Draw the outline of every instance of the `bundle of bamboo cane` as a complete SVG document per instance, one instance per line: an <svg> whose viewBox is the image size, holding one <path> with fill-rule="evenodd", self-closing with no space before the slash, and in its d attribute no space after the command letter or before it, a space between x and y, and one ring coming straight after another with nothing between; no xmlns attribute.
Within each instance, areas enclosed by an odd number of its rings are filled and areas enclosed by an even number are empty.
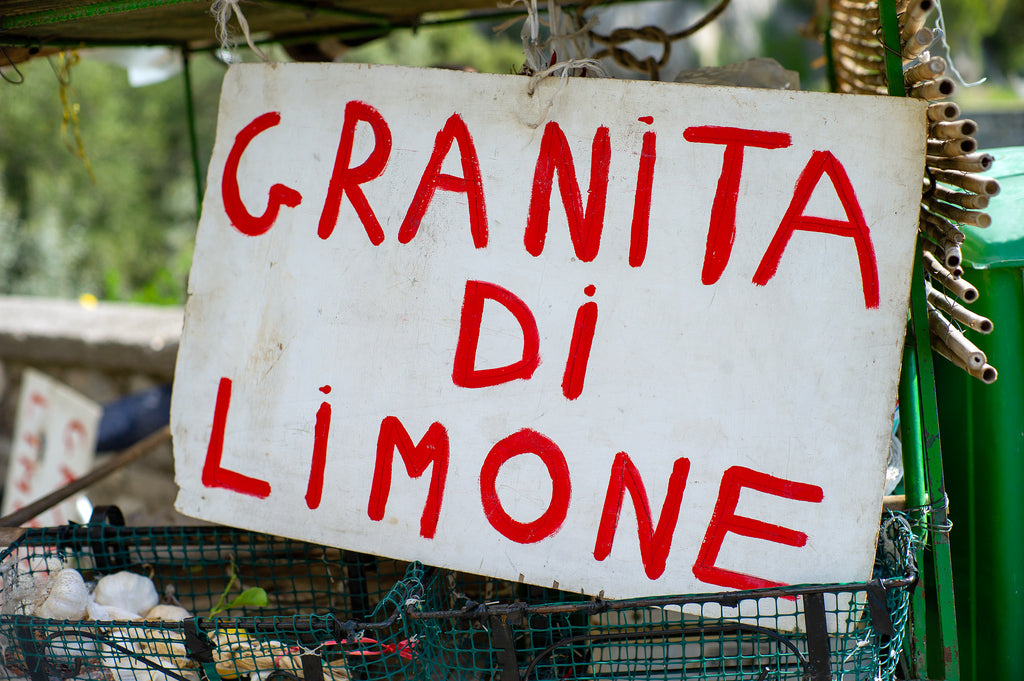
<svg viewBox="0 0 1024 681"><path fill-rule="evenodd" d="M928 137L919 226L922 257L927 284L927 302L931 345L937 353L985 383L996 381L997 373L980 350L963 334L963 326L979 333L991 333L993 322L969 311L963 304L976 301L980 292L963 278L961 246L966 237L963 226L986 228L991 224L991 217L985 212L990 198L999 192L998 182L981 174L990 169L994 160L991 155L978 151L976 122L962 118L958 105L945 100L955 93L956 83L945 75L948 66L944 58L929 53L937 32L927 27L936 0L895 0L898 22L905 92L908 96L927 100ZM889 90L885 64L886 47L882 35L878 0L831 0L831 20L829 30L832 61L839 91L862 94L887 94Z"/></svg>

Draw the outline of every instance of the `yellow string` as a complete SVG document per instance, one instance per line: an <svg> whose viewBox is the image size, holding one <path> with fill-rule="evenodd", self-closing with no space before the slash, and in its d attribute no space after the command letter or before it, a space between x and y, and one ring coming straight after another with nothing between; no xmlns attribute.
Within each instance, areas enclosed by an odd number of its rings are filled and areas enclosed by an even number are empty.
<svg viewBox="0 0 1024 681"><path fill-rule="evenodd" d="M61 52L58 56L58 64L55 69L59 85L59 93L63 112L61 126L61 139L69 151L83 162L91 181L95 186L96 180L90 162L85 150L82 138L79 117L80 105L72 100L73 90L71 86L71 69L81 60L76 50ZM74 143L69 138L68 133L69 123L74 136Z"/></svg>

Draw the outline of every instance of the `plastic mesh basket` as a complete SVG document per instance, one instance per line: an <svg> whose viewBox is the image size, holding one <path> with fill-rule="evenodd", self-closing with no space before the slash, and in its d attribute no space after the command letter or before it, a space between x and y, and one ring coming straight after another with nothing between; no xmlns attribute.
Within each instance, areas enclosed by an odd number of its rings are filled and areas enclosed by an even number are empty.
<svg viewBox="0 0 1024 681"><path fill-rule="evenodd" d="M220 527L123 528L103 524L30 530L0 555L0 646L3 656L1 677L49 681L60 679L144 681L298 678L325 680L392 678L409 667L410 656L398 619L405 601L420 593L420 567L270 536ZM177 602L195 616L180 622L59 620L30 616L50 575L65 567L77 569L87 582L123 570L151 577L163 599ZM239 605L210 616L253 586L266 591L264 606Z"/></svg>
<svg viewBox="0 0 1024 681"><path fill-rule="evenodd" d="M914 579L909 524L899 515L888 515L883 526L875 580L869 583L801 586L752 591L611 601L583 600L577 596L443 571L432 572L423 600L407 612L406 622L417 645L419 672L426 679L472 679L502 681L562 679L719 679L733 681L763 679L861 679L873 681L892 678L898 662Z"/></svg>
<svg viewBox="0 0 1024 681"><path fill-rule="evenodd" d="M264 535L225 528L121 528L95 524L30 531L0 555L0 643L5 677L38 681L65 679L100 681L267 681L298 678L306 681L381 680L524 681L555 679L796 679L890 679L896 667L914 581L909 526L901 516L891 514L883 524L875 581L859 584L798 586L779 589L610 601L438 569L395 562ZM87 580L124 570L151 576L162 596L178 601L196 616L180 622L53 620L28 615L38 584L63 566L77 568ZM266 605L233 607L213 617L209 613L252 585L267 591Z"/></svg>

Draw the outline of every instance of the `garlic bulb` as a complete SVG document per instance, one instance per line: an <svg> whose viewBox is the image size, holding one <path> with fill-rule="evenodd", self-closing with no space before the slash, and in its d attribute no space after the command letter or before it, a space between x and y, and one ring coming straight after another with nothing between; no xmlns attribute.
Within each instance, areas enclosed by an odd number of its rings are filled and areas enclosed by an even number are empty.
<svg viewBox="0 0 1024 681"><path fill-rule="evenodd" d="M142 619L141 614L126 610L114 605L101 605L91 598L87 607L87 613L90 620L103 621L125 621L138 620Z"/></svg>
<svg viewBox="0 0 1024 681"><path fill-rule="evenodd" d="M56 619L80 620L85 616L89 598L89 593L82 576L78 571L71 568L65 568L51 577L46 586L48 592L43 601L35 608L34 615L41 618Z"/></svg>
<svg viewBox="0 0 1024 681"><path fill-rule="evenodd" d="M144 619L149 620L158 620L172 622L180 621L192 617L192 614L184 608L176 605L160 604L154 607L144 614Z"/></svg>
<svg viewBox="0 0 1024 681"><path fill-rule="evenodd" d="M155 586L149 578L129 572L120 572L100 578L93 593L93 599L97 604L105 606L113 606L127 612L136 613L146 612L159 603L159 597Z"/></svg>

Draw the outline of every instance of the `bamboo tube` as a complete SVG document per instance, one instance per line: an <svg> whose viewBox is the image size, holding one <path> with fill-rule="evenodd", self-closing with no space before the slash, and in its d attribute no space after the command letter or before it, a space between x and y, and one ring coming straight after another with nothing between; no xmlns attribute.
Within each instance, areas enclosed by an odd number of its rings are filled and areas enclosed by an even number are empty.
<svg viewBox="0 0 1024 681"><path fill-rule="evenodd" d="M928 120L932 122L947 121L953 121L960 116L960 110L958 105L953 102L937 102L928 105L927 114Z"/></svg>
<svg viewBox="0 0 1024 681"><path fill-rule="evenodd" d="M947 269L951 271L959 268L962 261L962 254L958 244L951 240L940 235L932 236L925 227L921 230L936 241L928 243L928 251L942 263Z"/></svg>
<svg viewBox="0 0 1024 681"><path fill-rule="evenodd" d="M941 77L937 79L929 81L923 81L914 85L908 89L907 96L928 100L936 100L943 99L952 95L955 90L955 83L951 78Z"/></svg>
<svg viewBox="0 0 1024 681"><path fill-rule="evenodd" d="M864 81L861 77L843 70L837 66L836 73L838 79L840 83L845 83L850 87L847 91L856 93L867 94L886 94L887 88L882 84L876 84Z"/></svg>
<svg viewBox="0 0 1024 681"><path fill-rule="evenodd" d="M832 34L834 38L838 38L847 42L857 43L866 48L876 50L880 52L885 49L878 35L878 29L872 29L862 26L850 24L833 24Z"/></svg>
<svg viewBox="0 0 1024 681"><path fill-rule="evenodd" d="M921 253L926 270L948 290L966 303L972 303L978 299L978 290L967 281L953 275L931 252L925 250Z"/></svg>
<svg viewBox="0 0 1024 681"><path fill-rule="evenodd" d="M833 3L833 9L832 16L835 21L837 14L853 16L863 19L874 19L877 23L878 9L876 4L846 2L840 0Z"/></svg>
<svg viewBox="0 0 1024 681"><path fill-rule="evenodd" d="M994 367L986 363L980 369L975 369L967 365L936 337L930 335L930 342L932 349L959 368L965 371L973 377L987 384L993 384L997 379L998 373Z"/></svg>
<svg viewBox="0 0 1024 681"><path fill-rule="evenodd" d="M939 310L949 315L961 323L978 332L986 335L991 333L994 327L992 322L987 318L977 314L958 303L948 296L925 283L927 300Z"/></svg>
<svg viewBox="0 0 1024 681"><path fill-rule="evenodd" d="M934 186L931 191L934 197L944 202L956 205L962 208L977 210L983 210L987 208L990 200L988 196L971 193L954 191L938 186Z"/></svg>
<svg viewBox="0 0 1024 681"><path fill-rule="evenodd" d="M958 238L956 234L944 232L940 227L923 219L919 223L919 229L936 245L941 249L941 259L948 268L955 268L961 265L962 258L959 251L959 247L963 242L962 237ZM950 252L955 256L950 260Z"/></svg>
<svg viewBox="0 0 1024 681"><path fill-rule="evenodd" d="M901 39L905 42L923 28L929 14L934 8L935 4L933 0L911 0L906 9L899 17L901 26Z"/></svg>
<svg viewBox="0 0 1024 681"><path fill-rule="evenodd" d="M922 221L927 223L933 227L944 236L958 244L962 244L965 239L965 234L955 225L948 220L940 216L928 212L927 208L923 207L920 216Z"/></svg>
<svg viewBox="0 0 1024 681"><path fill-rule="evenodd" d="M983 172L989 170L994 161L994 157L986 153L979 152L957 157L945 157L929 155L926 156L926 166L932 169L956 170L970 173Z"/></svg>
<svg viewBox="0 0 1024 681"><path fill-rule="evenodd" d="M927 144L927 153L934 156L957 157L972 153L977 151L977 141L973 138L967 137L953 139L937 140L928 139Z"/></svg>
<svg viewBox="0 0 1024 681"><path fill-rule="evenodd" d="M997 195L1000 190L999 183L994 179L983 176L951 170L944 170L932 168L930 172L934 180L947 184L959 187L969 192L988 197Z"/></svg>
<svg viewBox="0 0 1024 681"><path fill-rule="evenodd" d="M883 59L884 49L877 37L873 36L862 37L853 35L833 29L831 33L833 44L845 46L852 50L862 54L874 56L879 59Z"/></svg>
<svg viewBox="0 0 1024 681"><path fill-rule="evenodd" d="M970 341L944 316L932 305L928 304L927 309L929 325L929 329L933 335L945 345L969 367L980 368L988 362L984 353Z"/></svg>
<svg viewBox="0 0 1024 681"><path fill-rule="evenodd" d="M841 58L835 62L836 71L838 75L852 82L858 82L873 88L878 87L885 87L887 83L886 77L882 73L874 72L868 72L854 65L847 65Z"/></svg>
<svg viewBox="0 0 1024 681"><path fill-rule="evenodd" d="M925 197L923 201L931 212L963 225L970 225L981 228L988 228L991 224L991 217L986 213L978 211L965 210L956 206L942 202L932 196Z"/></svg>
<svg viewBox="0 0 1024 681"><path fill-rule="evenodd" d="M867 52L858 49L845 43L833 43L833 49L838 57L842 57L860 67L870 71L883 72L885 67L883 58L872 52Z"/></svg>
<svg viewBox="0 0 1024 681"><path fill-rule="evenodd" d="M873 33L880 28L880 22L878 16L877 11L861 11L837 10L832 13L832 21L841 25L844 29L863 30Z"/></svg>
<svg viewBox="0 0 1024 681"><path fill-rule="evenodd" d="M905 82L910 83L914 83L928 80L932 80L941 76L945 73L947 66L946 61L941 57L933 57L905 70L904 75Z"/></svg>
<svg viewBox="0 0 1024 681"><path fill-rule="evenodd" d="M955 139L969 137L973 137L978 131L978 127L975 121L968 119L953 121L940 121L932 123L929 128L929 136L934 139Z"/></svg>
<svg viewBox="0 0 1024 681"><path fill-rule="evenodd" d="M916 58L920 55L930 46L934 39L934 34L929 28L922 28L913 35L902 39L903 44L902 49L902 57L904 61L910 61Z"/></svg>

